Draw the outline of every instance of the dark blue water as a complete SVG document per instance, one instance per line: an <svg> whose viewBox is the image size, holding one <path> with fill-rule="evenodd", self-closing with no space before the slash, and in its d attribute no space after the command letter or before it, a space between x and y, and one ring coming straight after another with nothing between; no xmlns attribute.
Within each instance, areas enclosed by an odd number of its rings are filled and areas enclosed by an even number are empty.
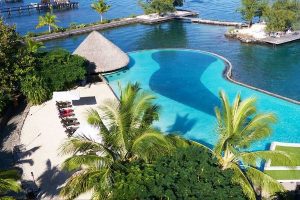
<svg viewBox="0 0 300 200"><path fill-rule="evenodd" d="M240 20L240 15L235 11L239 5L240 0L232 0L228 1L224 0L186 0L185 6L183 8L191 9L199 12L201 17L213 19L234 20ZM99 15L95 11L91 9L90 5L95 0L72 0L80 2L79 8L70 10L60 11L55 10L54 13L59 21L58 26L65 27L74 22L79 23L86 23L99 21L100 19ZM107 3L111 5L111 9L105 14L106 19L111 19L115 18L126 17L132 14L142 14L142 10L138 5L138 0L107 0ZM16 24L18 31L23 34L27 33L29 31L45 31L47 28L36 30L35 27L38 22L38 16L45 13L39 13L33 10L30 15L25 11L21 16L17 13L10 17L9 18L6 14L2 15L7 23L12 24ZM25 0L21 3L0 3L1 7L10 7L20 5L25 5L29 4L33 2L41 2L38 0Z"/></svg>

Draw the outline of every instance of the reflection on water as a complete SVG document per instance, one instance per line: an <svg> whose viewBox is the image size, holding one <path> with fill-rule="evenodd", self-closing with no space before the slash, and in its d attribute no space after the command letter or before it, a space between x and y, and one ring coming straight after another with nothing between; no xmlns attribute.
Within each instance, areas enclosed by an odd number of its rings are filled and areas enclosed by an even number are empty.
<svg viewBox="0 0 300 200"><path fill-rule="evenodd" d="M156 25L151 29L146 32L145 33L140 39L138 42L137 50L146 49L151 49L159 47L160 48L180 48L187 47L188 39L187 40L186 29L184 23L176 22L173 22L169 23L165 23Z"/></svg>

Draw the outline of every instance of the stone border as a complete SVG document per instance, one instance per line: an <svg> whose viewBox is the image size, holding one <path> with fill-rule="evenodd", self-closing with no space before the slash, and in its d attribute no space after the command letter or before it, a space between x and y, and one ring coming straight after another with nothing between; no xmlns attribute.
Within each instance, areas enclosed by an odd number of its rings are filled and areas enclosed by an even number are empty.
<svg viewBox="0 0 300 200"><path fill-rule="evenodd" d="M271 162L270 160L266 162L264 167L264 171L267 170L271 171L274 170L300 170L300 166L291 167L279 166L271 166ZM274 151L276 148L276 146L296 147L299 147L300 149L300 143L292 143L276 142L272 142L270 148L271 151ZM300 180L294 179L296 180L277 180L280 182L300 182Z"/></svg>
<svg viewBox="0 0 300 200"><path fill-rule="evenodd" d="M284 100L297 105L300 105L300 101L299 101L286 97L267 91L263 89L258 88L238 81L233 79L232 76L232 71L233 67L230 61L224 57L215 53L210 52L208 51L204 51L196 49L176 48L160 48L156 49L147 49L132 51L126 53L128 54L138 52L153 50L177 50L192 51L207 54L214 56L222 60L225 64L225 68L223 71L223 77L227 80L238 85L252 89L252 90L267 94L268 95ZM125 67L120 69L119 70L108 73L103 73L103 75L108 74L112 74L122 70L124 70ZM103 77L102 75L101 75L105 80L107 83L108 85L108 82L104 75Z"/></svg>

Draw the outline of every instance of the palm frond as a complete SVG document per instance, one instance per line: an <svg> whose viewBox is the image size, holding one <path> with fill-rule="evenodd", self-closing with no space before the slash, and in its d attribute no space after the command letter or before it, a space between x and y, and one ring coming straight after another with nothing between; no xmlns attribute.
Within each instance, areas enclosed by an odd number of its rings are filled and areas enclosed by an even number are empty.
<svg viewBox="0 0 300 200"><path fill-rule="evenodd" d="M242 139L241 140L238 147L242 147L246 148L250 146L253 142L263 139L269 136L272 132L271 124L276 122L276 116L272 113L265 113L261 114L258 114L254 116L252 120L241 130L240 134Z"/></svg>
<svg viewBox="0 0 300 200"><path fill-rule="evenodd" d="M99 167L99 169L105 167L107 167L111 165L113 161L113 159L109 156L102 157L98 155L73 155L73 156L67 159L63 162L62 167L64 170L71 171L80 169L83 165L87 166L98 165Z"/></svg>
<svg viewBox="0 0 300 200"><path fill-rule="evenodd" d="M66 199L73 199L77 197L82 193L86 192L90 190L97 184L101 184L101 182L97 183L96 181L95 183L95 177L99 177L100 179L103 174L101 171L84 170L80 170L82 171L77 172L70 177L66 182L66 183L63 187L60 192L60 195Z"/></svg>
<svg viewBox="0 0 300 200"><path fill-rule="evenodd" d="M79 152L90 153L101 152L105 152L105 150L102 145L96 142L89 138L82 136L75 136L77 137L72 137L68 139L61 145L59 149L61 155L74 154L78 153Z"/></svg>
<svg viewBox="0 0 300 200"><path fill-rule="evenodd" d="M12 191L17 192L21 190L20 184L14 179L0 179L0 197L1 195L1 194L5 194L10 191Z"/></svg>
<svg viewBox="0 0 300 200"><path fill-rule="evenodd" d="M146 132L136 139L134 141L132 147L132 152L133 152L137 155L143 159L147 160L151 160L170 151L172 148L172 146L168 141L165 136L160 133L160 132L154 130Z"/></svg>
<svg viewBox="0 0 300 200"><path fill-rule="evenodd" d="M249 181L247 177L244 173L243 171L238 164L234 163L233 162L229 169L232 169L234 174L233 173L232 181L240 185L242 189L244 194L250 199L248 200L256 200L256 195L251 183Z"/></svg>
<svg viewBox="0 0 300 200"><path fill-rule="evenodd" d="M265 162L270 160L272 162L279 162L283 164L285 166L289 166L297 164L295 162L289 154L283 151L255 151L253 152L245 152L240 154L239 157L243 162L244 163L248 165L256 166L258 162L263 161Z"/></svg>
<svg viewBox="0 0 300 200"><path fill-rule="evenodd" d="M251 167L248 167L246 170L247 177L249 178L255 187L259 187L261 188L263 193L265 193L269 195L272 195L278 192L282 192L285 191L285 190L281 183L279 183L279 182L268 175L255 168Z"/></svg>
<svg viewBox="0 0 300 200"><path fill-rule="evenodd" d="M0 179L13 179L17 180L21 178L19 177L21 177L19 172L18 171L14 169L9 169L11 170L0 170Z"/></svg>

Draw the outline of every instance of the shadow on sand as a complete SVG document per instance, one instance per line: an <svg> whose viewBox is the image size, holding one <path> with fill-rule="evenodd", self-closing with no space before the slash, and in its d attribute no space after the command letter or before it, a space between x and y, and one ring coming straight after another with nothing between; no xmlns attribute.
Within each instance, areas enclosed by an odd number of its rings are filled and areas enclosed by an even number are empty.
<svg viewBox="0 0 300 200"><path fill-rule="evenodd" d="M71 174L64 171L61 171L58 166L52 166L52 164L50 160L47 160L46 163L46 168L43 174L41 175L36 179L39 183L40 187L40 191L38 197L41 199L53 198L54 196L58 195L60 190L60 186L65 183L65 181L69 178Z"/></svg>

